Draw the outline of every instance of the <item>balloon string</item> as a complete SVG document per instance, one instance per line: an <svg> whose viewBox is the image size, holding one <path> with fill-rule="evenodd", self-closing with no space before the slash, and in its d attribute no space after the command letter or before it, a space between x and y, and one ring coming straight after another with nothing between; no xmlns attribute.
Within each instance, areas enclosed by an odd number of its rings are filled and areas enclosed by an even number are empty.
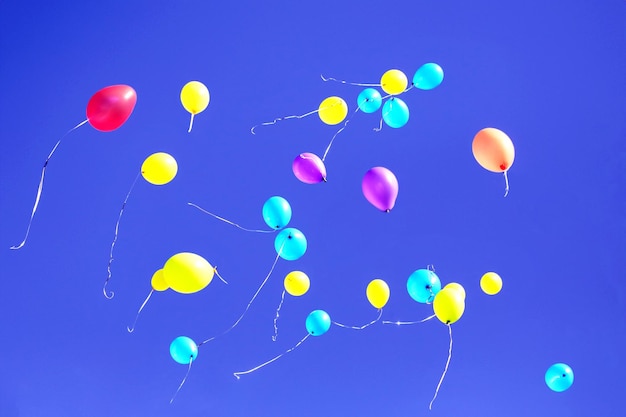
<svg viewBox="0 0 626 417"><path fill-rule="evenodd" d="M192 130L194 118L194 114L192 113L191 114L190 123L189 125L188 132L189 134Z"/></svg>
<svg viewBox="0 0 626 417"><path fill-rule="evenodd" d="M150 292L140 307L138 311L131 327L127 327L127 330L130 334L134 331L136 324L140 314L147 303L151 297L154 291L152 288Z"/></svg>
<svg viewBox="0 0 626 417"><path fill-rule="evenodd" d="M112 299L114 296L114 292L112 291L107 295L107 286L110 280L112 275L111 270L111 266L114 259L113 256L114 247L118 238L119 228L120 223L125 207L133 189L142 172L138 173L133 182L124 200L117 219L114 236L110 249L110 256L107 267L107 271L108 275L103 285L103 293L106 299Z"/></svg>
<svg viewBox="0 0 626 417"><path fill-rule="evenodd" d="M379 122L379 126L377 128L373 128L374 131L379 132L382 130L383 126L383 119L381 118Z"/></svg>
<svg viewBox="0 0 626 417"><path fill-rule="evenodd" d="M322 162L324 162L327 155L337 135L343 131L349 122L352 116L351 116L337 132L335 133L327 147L324 153L322 158ZM357 108L353 114L353 117L359 110L358 106Z"/></svg>
<svg viewBox="0 0 626 417"><path fill-rule="evenodd" d="M302 115L293 115L281 117L277 118L270 122L265 122L255 126L251 128L251 132L252 134L256 134L254 130L259 126L264 126L276 124L279 121L296 118L296 119L300 119L308 116L315 113L319 112L319 108L315 110L311 111Z"/></svg>
<svg viewBox="0 0 626 417"><path fill-rule="evenodd" d="M383 310L379 308L379 313L378 317L374 320L364 325L360 326L351 326L345 325L334 321L331 323L340 327L345 328L357 330L362 330L374 324L380 320L382 316Z"/></svg>
<svg viewBox="0 0 626 417"><path fill-rule="evenodd" d="M505 192L504 197L506 197L508 195L509 191L509 183L508 178L507 171L504 171L505 185Z"/></svg>
<svg viewBox="0 0 626 417"><path fill-rule="evenodd" d="M35 201L30 218L27 228L25 236L22 242L18 245L11 246L10 249L14 250L22 248L25 244L27 240L35 213L36 213L41 196L42 192L45 174L47 167L49 161L60 144L63 139L70 133L83 125L89 121L87 119L73 127L73 128L67 131L58 141L53 148L46 159L43 165L41 176L37 192Z"/></svg>
<svg viewBox="0 0 626 417"><path fill-rule="evenodd" d="M275 341L277 340L278 332L277 322L279 318L279 312L283 304L285 296L285 291L284 289L281 296L281 300L278 307L276 311L276 314L274 320L274 335L272 336L272 340Z"/></svg>
<svg viewBox="0 0 626 417"><path fill-rule="evenodd" d="M240 379L240 376L243 375L251 373L277 360L286 354L292 351L302 344L310 335L311 334L308 334L303 338L294 346L283 353L249 370L240 372L235 372L233 375L238 379Z"/></svg>
<svg viewBox="0 0 626 417"><path fill-rule="evenodd" d="M328 81L333 81L338 82L344 84L357 86L374 87L380 87L381 85L382 84L366 83L360 83L348 82L343 80L339 80L335 78L329 77L324 77L322 73L320 75L323 81L327 82Z"/></svg>
<svg viewBox="0 0 626 417"><path fill-rule="evenodd" d="M215 268L214 266L214 272L222 282L228 285L228 283L219 273L216 266Z"/></svg>
<svg viewBox="0 0 626 417"><path fill-rule="evenodd" d="M423 323L436 317L436 315L434 314L424 319L417 321L406 322L400 321L384 321L381 323L386 324L405 325L410 325Z"/></svg>
<svg viewBox="0 0 626 417"><path fill-rule="evenodd" d="M185 376L181 382L178 388L174 394L170 401L170 404L172 404L175 398L179 392L182 388L190 372L192 364L193 359L192 355L190 358L188 369Z"/></svg>
<svg viewBox="0 0 626 417"><path fill-rule="evenodd" d="M276 231L274 230L269 230L249 229L245 228L233 222L212 213L204 209L193 203L189 202L187 204L191 206L196 208L204 213L209 215L215 218L240 229L248 232L267 233L273 233Z"/></svg>
<svg viewBox="0 0 626 417"><path fill-rule="evenodd" d="M433 409L432 408L433 402L434 402L436 398L444 378L448 369L449 364L451 359L452 351L452 342L453 344L451 325L447 324L449 331L450 342L449 347L448 357L443 374L442 375L437 386L434 396L431 401L429 405L429 410Z"/></svg>

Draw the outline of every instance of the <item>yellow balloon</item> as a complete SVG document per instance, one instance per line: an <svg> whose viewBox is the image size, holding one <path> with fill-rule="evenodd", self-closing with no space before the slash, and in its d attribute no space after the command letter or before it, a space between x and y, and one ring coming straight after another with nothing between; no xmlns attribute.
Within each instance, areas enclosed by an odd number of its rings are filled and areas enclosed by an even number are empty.
<svg viewBox="0 0 626 417"><path fill-rule="evenodd" d="M163 185L168 183L173 180L177 173L178 167L176 160L170 155L166 153L160 152L159 153L155 153L147 157L143 163L141 169L141 173L145 180L150 183L156 185Z"/></svg>
<svg viewBox="0 0 626 417"><path fill-rule="evenodd" d="M459 292L460 293L463 300L465 300L466 296L466 293L464 288L461 284L454 282L450 282L452 283L448 283L444 288L448 288Z"/></svg>
<svg viewBox="0 0 626 417"><path fill-rule="evenodd" d="M458 290L450 288L444 288L437 293L433 302L434 313L441 322L445 324L451 324L459 320L463 314L465 309L465 303L461 296L460 292Z"/></svg>
<svg viewBox="0 0 626 417"><path fill-rule="evenodd" d="M302 296L309 290L310 286L310 281L308 276L304 272L300 271L293 271L286 275L284 282L284 288L290 295L295 296Z"/></svg>
<svg viewBox="0 0 626 417"><path fill-rule="evenodd" d="M168 286L177 292L186 294L198 292L206 287L212 280L215 272L211 264L202 257L193 253L184 252L171 256L163 267L163 276Z"/></svg>
<svg viewBox="0 0 626 417"><path fill-rule="evenodd" d="M392 95L396 95L400 94L406 90L408 84L408 80L406 76L402 71L395 69L391 69L384 73L381 78L381 88L387 93Z"/></svg>
<svg viewBox="0 0 626 417"><path fill-rule="evenodd" d="M153 275L151 281L151 285L154 291L164 291L168 289L169 287L166 281L165 280L163 273L163 269L158 269Z"/></svg>
<svg viewBox="0 0 626 417"><path fill-rule="evenodd" d="M348 107L346 102L341 98L336 96L332 96L327 98L322 101L319 107L318 114L321 120L325 123L329 125L335 125L340 123L346 118L348 111Z"/></svg>
<svg viewBox="0 0 626 417"><path fill-rule="evenodd" d="M387 284L384 280L380 279L374 279L367 285L366 293L368 300L372 306L378 309L382 308L386 305L388 301L390 296L390 292L389 288Z"/></svg>
<svg viewBox="0 0 626 417"><path fill-rule="evenodd" d="M500 292L502 288L502 279L497 273L493 272L489 272L484 274L481 278L480 283L481 288L486 294L490 295L494 295Z"/></svg>
<svg viewBox="0 0 626 417"><path fill-rule="evenodd" d="M209 104L210 96L208 89L204 84L198 81L189 81L182 89L180 95L181 103L186 110L193 115L197 114L205 110Z"/></svg>

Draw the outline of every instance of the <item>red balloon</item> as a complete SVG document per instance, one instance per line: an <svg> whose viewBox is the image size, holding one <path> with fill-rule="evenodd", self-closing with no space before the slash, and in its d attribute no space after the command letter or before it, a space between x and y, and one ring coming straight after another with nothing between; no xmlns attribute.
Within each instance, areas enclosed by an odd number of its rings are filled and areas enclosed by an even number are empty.
<svg viewBox="0 0 626 417"><path fill-rule="evenodd" d="M135 106L137 99L136 91L131 87L127 85L112 85L104 88L95 93L90 99L87 105L86 112L87 118L89 122L95 129L106 132L115 130L125 123L131 114Z"/></svg>

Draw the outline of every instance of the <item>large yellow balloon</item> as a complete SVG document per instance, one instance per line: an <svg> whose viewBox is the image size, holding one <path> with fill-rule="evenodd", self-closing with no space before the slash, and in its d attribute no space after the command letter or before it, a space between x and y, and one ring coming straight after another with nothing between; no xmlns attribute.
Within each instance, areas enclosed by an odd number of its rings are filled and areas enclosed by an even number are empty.
<svg viewBox="0 0 626 417"><path fill-rule="evenodd" d="M146 158L141 167L141 173L145 180L154 185L163 185L168 183L177 175L178 166L176 160L170 155L166 153L161 152L155 153Z"/></svg>
<svg viewBox="0 0 626 417"><path fill-rule="evenodd" d="M465 303L459 291L455 289L448 288L444 288L437 293L433 302L433 308L436 316L443 324L451 324L459 320L463 314L465 309Z"/></svg>
<svg viewBox="0 0 626 417"><path fill-rule="evenodd" d="M203 289L212 281L214 274L214 269L209 262L202 257L196 254L187 252L183 252L175 255L168 259L163 268L163 276L168 286L177 292L186 294L198 292Z"/></svg>
<svg viewBox="0 0 626 417"><path fill-rule="evenodd" d="M168 289L169 287L166 281L165 280L163 273L163 269L158 269L153 275L151 281L151 285L154 291L164 291Z"/></svg>
<svg viewBox="0 0 626 417"><path fill-rule="evenodd" d="M186 110L193 115L200 113L206 109L210 100L210 95L206 86L202 83L198 81L189 81L182 89L180 95L181 103Z"/></svg>
<svg viewBox="0 0 626 417"><path fill-rule="evenodd" d="M304 272L300 271L293 271L286 275L284 282L284 288L290 295L295 296L302 296L309 290L310 286L310 281L308 276Z"/></svg>
<svg viewBox="0 0 626 417"><path fill-rule="evenodd" d="M454 282L450 282L452 283L448 283L444 288L452 289L453 290L458 291L461 295L461 296L464 301L466 297L466 293L464 288L461 284Z"/></svg>
<svg viewBox="0 0 626 417"><path fill-rule="evenodd" d="M346 102L341 98L336 96L332 96L327 98L322 101L319 107L318 114L321 120L325 123L329 125L335 125L340 123L346 118L348 111L348 107Z"/></svg>
<svg viewBox="0 0 626 417"><path fill-rule="evenodd" d="M387 303L389 299L390 293L389 287L385 281L381 279L374 279L367 285L366 293L368 300L375 308L380 309L384 307Z"/></svg>
<svg viewBox="0 0 626 417"><path fill-rule="evenodd" d="M502 288L502 279L497 273L493 272L489 272L484 274L481 278L480 283L481 288L486 294L490 295L494 295L500 292Z"/></svg>
<svg viewBox="0 0 626 417"><path fill-rule="evenodd" d="M384 73L381 78L381 88L387 93L392 95L396 95L400 94L405 91L408 84L408 80L406 76L402 71L395 69L391 69Z"/></svg>

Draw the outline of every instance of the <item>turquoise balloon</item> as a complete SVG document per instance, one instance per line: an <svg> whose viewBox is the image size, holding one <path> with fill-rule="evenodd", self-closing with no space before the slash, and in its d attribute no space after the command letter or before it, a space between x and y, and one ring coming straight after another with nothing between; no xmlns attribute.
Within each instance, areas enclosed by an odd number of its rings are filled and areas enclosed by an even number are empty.
<svg viewBox="0 0 626 417"><path fill-rule="evenodd" d="M377 89L371 88L366 88L358 95L357 100L357 104L360 110L366 113L372 113L376 111L380 108L382 103L382 99L381 95Z"/></svg>
<svg viewBox="0 0 626 417"><path fill-rule="evenodd" d="M292 212L290 205L283 197L278 196L274 196L265 201L262 212L264 220L268 226L274 229L283 229L289 222L291 220Z"/></svg>
<svg viewBox="0 0 626 417"><path fill-rule="evenodd" d="M192 361L196 359L198 352L198 347L194 341L190 338L185 336L179 336L173 340L170 346L170 352L171 356L177 363L187 365Z"/></svg>
<svg viewBox="0 0 626 417"><path fill-rule="evenodd" d="M433 303L435 296L441 289L441 283L439 278L433 271L426 269L418 269L410 275L407 281L407 290L412 299L420 303Z"/></svg>
<svg viewBox="0 0 626 417"><path fill-rule="evenodd" d="M394 128L399 128L404 126L408 122L409 118L409 110L407 106L404 101L396 97L393 97L387 100L383 106L382 113L382 117L386 124Z"/></svg>
<svg viewBox="0 0 626 417"><path fill-rule="evenodd" d="M434 63L426 63L419 68L416 72L413 78L412 83L417 88L424 90L430 90L438 86L442 83L444 76L443 70L438 64Z"/></svg>
<svg viewBox="0 0 626 417"><path fill-rule="evenodd" d="M329 316L325 311L321 310L313 310L308 316L305 323L308 333L313 336L320 336L328 331L331 325L331 320Z"/></svg>
<svg viewBox="0 0 626 417"><path fill-rule="evenodd" d="M293 228L285 228L275 237L275 250L280 256L282 258L286 260L297 260L306 252L307 246L307 241L304 235L300 230Z"/></svg>
<svg viewBox="0 0 626 417"><path fill-rule="evenodd" d="M573 383L574 379L573 371L567 364L561 363L556 363L551 366L547 369L545 376L545 381L550 389L556 392L562 392L570 388Z"/></svg>

